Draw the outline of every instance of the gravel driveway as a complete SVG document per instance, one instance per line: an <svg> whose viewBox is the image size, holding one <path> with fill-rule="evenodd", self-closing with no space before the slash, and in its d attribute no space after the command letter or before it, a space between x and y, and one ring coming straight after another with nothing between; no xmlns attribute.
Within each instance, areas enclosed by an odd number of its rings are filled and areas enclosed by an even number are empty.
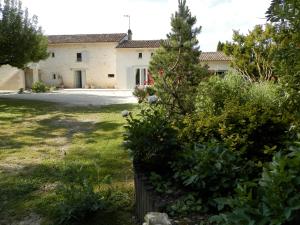
<svg viewBox="0 0 300 225"><path fill-rule="evenodd" d="M116 104L137 103L137 99L132 95L132 90L128 90L100 89L67 89L65 90L61 90L55 91L48 93L30 93L18 94L15 92L4 91L0 92L0 98L22 99L27 100L36 100L43 101L54 102L66 105L89 106L96 106Z"/></svg>

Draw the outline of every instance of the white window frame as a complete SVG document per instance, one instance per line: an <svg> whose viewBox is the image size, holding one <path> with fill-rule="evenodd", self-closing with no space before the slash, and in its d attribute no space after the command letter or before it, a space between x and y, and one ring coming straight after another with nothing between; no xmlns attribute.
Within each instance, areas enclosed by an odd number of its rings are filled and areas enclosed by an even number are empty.
<svg viewBox="0 0 300 225"><path fill-rule="evenodd" d="M148 73L149 71L147 67L143 66L139 67L135 67L134 70L135 85L138 86L145 86L148 84L149 76L148 78ZM139 84L136 84L136 80L137 70L139 70ZM143 83L141 83L142 81L142 71L145 70L145 74L146 72L145 77L146 79L143 78ZM144 84L144 81L146 81L146 84Z"/></svg>

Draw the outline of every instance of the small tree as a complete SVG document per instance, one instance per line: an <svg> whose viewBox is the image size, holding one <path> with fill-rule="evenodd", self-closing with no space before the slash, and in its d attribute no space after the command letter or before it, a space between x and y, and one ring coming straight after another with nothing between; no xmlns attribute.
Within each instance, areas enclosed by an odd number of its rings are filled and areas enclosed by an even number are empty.
<svg viewBox="0 0 300 225"><path fill-rule="evenodd" d="M5 0L3 5L1 0L0 1L0 66L7 64L20 68L24 68L29 62L36 62L43 59L47 58L47 39L43 36L42 32L41 27L38 27L38 21L36 16L29 17L27 9L23 10L22 5L20 0Z"/></svg>
<svg viewBox="0 0 300 225"><path fill-rule="evenodd" d="M269 21L272 22L276 29L275 40L277 47L276 52L274 59L275 63L275 69L278 74L280 78L281 83L287 88L289 99L289 107L300 110L300 0L272 0L271 4L269 8L266 13Z"/></svg>
<svg viewBox="0 0 300 225"><path fill-rule="evenodd" d="M150 63L150 70L154 78L155 84L155 88L164 106L170 114L174 113L181 114L187 114L193 111L194 106L193 102L195 97L196 89L200 81L206 73L206 70L200 66L199 61L200 52L198 44L197 35L201 32L201 27L195 27L196 21L196 17L192 16L190 11L186 4L186 0L178 0L178 10L171 18L172 31L167 36L167 40L162 42L162 47L157 52Z"/></svg>
<svg viewBox="0 0 300 225"><path fill-rule="evenodd" d="M221 42L222 41L219 41L217 47L217 51L219 52L224 50L225 43Z"/></svg>
<svg viewBox="0 0 300 225"><path fill-rule="evenodd" d="M252 31L249 31L249 34L245 35L239 33L239 31L234 31L233 38L233 42L228 42L224 45L223 50L226 54L232 56L232 60L231 64L235 69L248 78L253 81L264 80L269 80L274 76L273 68L274 70L273 60L275 45L273 38L274 32L274 27L270 24L266 24L265 27L260 25L256 25Z"/></svg>

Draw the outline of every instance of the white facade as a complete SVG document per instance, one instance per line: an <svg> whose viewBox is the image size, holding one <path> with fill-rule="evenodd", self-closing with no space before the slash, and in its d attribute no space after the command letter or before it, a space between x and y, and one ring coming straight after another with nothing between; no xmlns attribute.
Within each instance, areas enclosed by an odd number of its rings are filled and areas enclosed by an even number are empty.
<svg viewBox="0 0 300 225"><path fill-rule="evenodd" d="M50 86L61 86L67 88L116 88L116 47L118 43L87 43L67 44L59 44L49 45L48 49L50 56L48 59L39 63L41 76L41 80Z"/></svg>
<svg viewBox="0 0 300 225"><path fill-rule="evenodd" d="M148 69L152 54L157 50L153 48L118 48L117 51L117 88L124 89L133 89L137 85L143 85L147 83L148 79Z"/></svg>
<svg viewBox="0 0 300 225"><path fill-rule="evenodd" d="M25 71L25 73L21 70L7 66L0 67L0 89L5 90L12 89L16 90L20 88L31 88L33 83L40 80L49 86L68 88L101 88L132 89L137 86L149 84L152 81L148 71L149 65L152 55L160 45L160 40L147 40L135 41L131 40L132 31L128 30L129 34L109 34L75 35L54 35L48 38L49 42L48 49L49 55L48 59L35 63L31 63ZM201 53L200 64L209 66L209 70L216 72L224 72L230 69L230 61L220 52Z"/></svg>
<svg viewBox="0 0 300 225"><path fill-rule="evenodd" d="M224 72L229 71L231 70L230 63L229 61L209 61L203 62L202 60L201 65L205 66L206 65L207 65L209 70L211 71L220 72Z"/></svg>
<svg viewBox="0 0 300 225"><path fill-rule="evenodd" d="M42 81L48 85L67 88L107 88L128 89L132 89L138 84L143 85L148 79L148 68L151 57L156 49L154 48L116 48L119 43L83 43L69 44L65 43L61 44L53 44L49 45L48 50L50 54L49 59L39 62L40 76ZM81 54L81 60L78 61L77 54Z"/></svg>

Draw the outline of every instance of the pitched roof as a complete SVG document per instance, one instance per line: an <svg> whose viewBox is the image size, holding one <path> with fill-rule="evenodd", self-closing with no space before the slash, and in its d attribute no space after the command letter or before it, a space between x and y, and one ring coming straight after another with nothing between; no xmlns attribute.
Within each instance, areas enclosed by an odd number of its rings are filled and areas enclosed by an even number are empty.
<svg viewBox="0 0 300 225"><path fill-rule="evenodd" d="M220 52L202 52L199 58L201 62L202 61L231 61L231 57L226 55L224 54L226 53Z"/></svg>
<svg viewBox="0 0 300 225"><path fill-rule="evenodd" d="M159 40L127 40L122 42L116 47L119 48L159 48L160 46L161 41Z"/></svg>
<svg viewBox="0 0 300 225"><path fill-rule="evenodd" d="M51 35L47 36L48 38L48 43L51 44L70 43L88 43L107 42L119 42L125 38L127 34L125 33L113 33L111 34L86 34L66 35Z"/></svg>

